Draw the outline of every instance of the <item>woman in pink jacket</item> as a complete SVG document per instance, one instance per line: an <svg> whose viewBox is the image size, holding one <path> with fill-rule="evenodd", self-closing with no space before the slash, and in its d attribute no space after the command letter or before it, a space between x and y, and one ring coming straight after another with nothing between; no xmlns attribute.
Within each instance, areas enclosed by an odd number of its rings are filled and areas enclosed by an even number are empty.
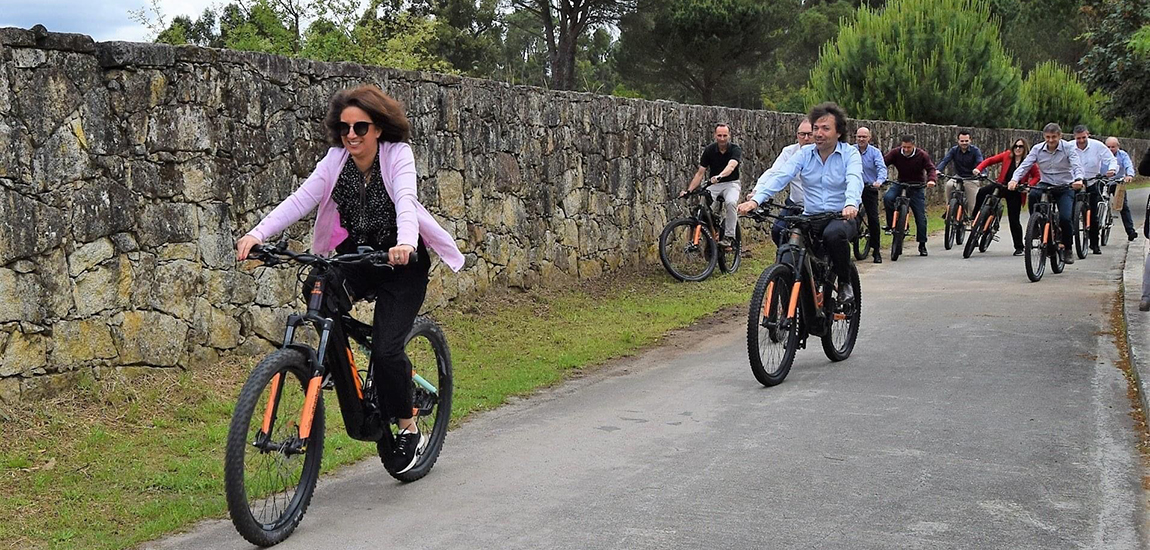
<svg viewBox="0 0 1150 550"><path fill-rule="evenodd" d="M348 290L350 301L369 295L376 295L370 368L380 408L385 417L397 419L399 429L392 457L382 457L386 467L395 474L405 472L415 463L418 452L427 442L412 417L412 366L402 346L425 299L430 264L429 247L455 272L462 268L464 259L451 236L442 229L417 199L414 157L409 143L411 127L400 104L375 86L365 85L338 92L332 97L325 123L332 146L305 182L237 243L237 258L244 261L253 245L264 242L318 207L311 251L318 254L355 252L360 245L388 251L391 268L366 265L343 268L325 287Z"/></svg>

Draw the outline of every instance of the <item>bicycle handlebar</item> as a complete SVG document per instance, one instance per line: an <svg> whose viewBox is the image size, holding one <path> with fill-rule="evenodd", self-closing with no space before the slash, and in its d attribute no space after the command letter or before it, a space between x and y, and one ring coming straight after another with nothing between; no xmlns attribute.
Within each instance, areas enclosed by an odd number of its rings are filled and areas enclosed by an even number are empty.
<svg viewBox="0 0 1150 550"><path fill-rule="evenodd" d="M341 254L328 258L308 253L298 253L287 250L286 241L282 241L274 246L254 245L249 253L248 258L259 261L269 266L273 266L288 260L294 261L308 265L329 267L333 265L345 265L367 263L376 267L387 267L394 270L395 266L389 263L388 251L379 251L366 247L360 247L356 253Z"/></svg>

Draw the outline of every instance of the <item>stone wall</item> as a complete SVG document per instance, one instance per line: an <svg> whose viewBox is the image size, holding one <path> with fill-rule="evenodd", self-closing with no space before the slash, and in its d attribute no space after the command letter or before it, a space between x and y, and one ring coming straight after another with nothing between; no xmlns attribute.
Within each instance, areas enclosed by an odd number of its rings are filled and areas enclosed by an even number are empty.
<svg viewBox="0 0 1150 550"><path fill-rule="evenodd" d="M495 287L549 285L655 262L658 232L682 207L669 199L686 184L715 121L727 121L745 154L742 170L746 187L792 139L799 115L687 105L562 92L450 76L211 49L114 42L95 43L88 37L35 30L0 29L0 399L8 402L48 395L88 374L102 378L123 369L194 366L218 360L221 354L264 352L282 336L282 318L296 306L297 271L235 264L232 244L300 183L327 149L321 122L333 91L365 82L376 83L407 106L413 129L421 199L458 241L467 258L467 268L457 275L435 262L427 308ZM954 128L869 121L880 146L892 146L900 133L913 132L925 148L937 153L953 141ZM986 151L999 151L1017 134L1035 140L1036 132L977 130L973 138ZM303 220L288 231L296 246L308 242L310 223ZM1146 143L1128 142L1140 158Z"/></svg>

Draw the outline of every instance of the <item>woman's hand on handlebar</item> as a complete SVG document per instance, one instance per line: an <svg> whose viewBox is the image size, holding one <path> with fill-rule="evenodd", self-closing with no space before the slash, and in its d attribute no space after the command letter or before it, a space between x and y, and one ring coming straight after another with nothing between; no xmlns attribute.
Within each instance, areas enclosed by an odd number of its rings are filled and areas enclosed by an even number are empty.
<svg viewBox="0 0 1150 550"><path fill-rule="evenodd" d="M415 248L410 245L405 244L401 244L389 249L388 256L389 264L394 265L405 265L410 261L412 253L415 253Z"/></svg>
<svg viewBox="0 0 1150 550"><path fill-rule="evenodd" d="M236 255L238 261L242 261L246 260L253 246L261 244L261 241L255 237L250 235L245 235L239 239L236 244L237 256Z"/></svg>

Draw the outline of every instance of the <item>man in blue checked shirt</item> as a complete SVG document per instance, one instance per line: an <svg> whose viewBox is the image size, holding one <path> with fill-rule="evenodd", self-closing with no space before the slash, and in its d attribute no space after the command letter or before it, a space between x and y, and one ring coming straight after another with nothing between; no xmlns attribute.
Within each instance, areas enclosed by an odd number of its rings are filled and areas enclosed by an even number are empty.
<svg viewBox="0 0 1150 550"><path fill-rule="evenodd" d="M887 178L888 174L883 153L876 148L869 145L872 136L870 130L865 127L860 127L856 132L856 146L860 154L862 164L864 187L862 195L863 208L870 231L870 243L873 254L873 263L883 263L880 251L881 243L881 227L879 220L878 200L879 196L878 190Z"/></svg>
<svg viewBox="0 0 1150 550"><path fill-rule="evenodd" d="M828 102L817 106L807 115L813 126L815 144L804 146L782 166L761 178L755 188L753 198L737 206L740 213L750 212L782 190L797 176L801 179L804 196L804 214L840 212L844 218L824 221L821 227L811 226L814 231L820 232L838 281L838 299L841 304L854 300L853 289L850 284L850 241L858 233L853 219L857 216L863 188L862 162L858 149L846 143L846 114L838 105Z"/></svg>
<svg viewBox="0 0 1150 550"><path fill-rule="evenodd" d="M1132 180L1135 174L1135 169L1128 153L1121 149L1119 140L1115 137L1111 137L1106 140L1105 144L1117 160L1118 168L1116 174L1122 178L1123 187ZM1129 242L1135 240L1137 237L1129 207L1128 201L1122 199L1122 206L1120 210L1121 219L1128 237Z"/></svg>

